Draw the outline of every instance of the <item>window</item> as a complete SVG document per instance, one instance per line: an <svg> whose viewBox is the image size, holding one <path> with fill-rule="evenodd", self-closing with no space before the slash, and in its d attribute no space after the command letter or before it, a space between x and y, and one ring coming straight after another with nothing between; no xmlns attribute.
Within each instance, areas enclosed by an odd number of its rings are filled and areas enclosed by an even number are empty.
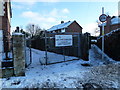
<svg viewBox="0 0 120 90"><path fill-rule="evenodd" d="M65 29L62 29L61 32L65 32Z"/></svg>

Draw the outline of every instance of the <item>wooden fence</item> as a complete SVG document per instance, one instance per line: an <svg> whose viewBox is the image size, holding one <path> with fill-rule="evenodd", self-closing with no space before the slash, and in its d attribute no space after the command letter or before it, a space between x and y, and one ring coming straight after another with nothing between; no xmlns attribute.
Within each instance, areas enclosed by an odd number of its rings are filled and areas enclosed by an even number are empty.
<svg viewBox="0 0 120 90"><path fill-rule="evenodd" d="M90 43L91 45L90 40L90 34L88 33L82 34L78 33L74 34L76 33L70 33L69 34L73 35L73 46L69 47L65 47L64 50L65 51L64 54L70 56L75 56L88 61L89 59L89 55ZM48 34L47 35L47 45L45 43L45 37L41 38L32 39L31 42L31 47L37 49L45 51L46 47L50 49L47 50L50 52L58 53L59 54L63 54L63 48L61 48L55 47L55 40L54 35L57 35L55 34L52 35L54 36L49 36L53 34ZM64 34L68 34L68 33L64 33ZM50 38L48 38L48 37L52 37ZM61 34L60 32L59 34Z"/></svg>

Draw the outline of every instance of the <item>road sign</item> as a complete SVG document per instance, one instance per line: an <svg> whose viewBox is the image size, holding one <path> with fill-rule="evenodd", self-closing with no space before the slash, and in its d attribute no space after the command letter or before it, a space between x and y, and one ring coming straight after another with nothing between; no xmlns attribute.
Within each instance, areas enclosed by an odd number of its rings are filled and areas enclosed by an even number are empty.
<svg viewBox="0 0 120 90"><path fill-rule="evenodd" d="M103 14L101 15L100 15L99 19L101 22L105 22L107 19L107 15Z"/></svg>
<svg viewBox="0 0 120 90"><path fill-rule="evenodd" d="M73 40L72 39L72 35L55 35L55 46L58 47L71 46L72 46Z"/></svg>

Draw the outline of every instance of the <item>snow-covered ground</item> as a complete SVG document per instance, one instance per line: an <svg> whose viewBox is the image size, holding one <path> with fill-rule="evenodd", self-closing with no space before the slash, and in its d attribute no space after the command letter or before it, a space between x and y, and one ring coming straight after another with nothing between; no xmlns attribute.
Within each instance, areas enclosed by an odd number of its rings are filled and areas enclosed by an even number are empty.
<svg viewBox="0 0 120 90"><path fill-rule="evenodd" d="M41 65L40 60L44 58L45 56L45 52L34 49L32 49L32 56L33 54L32 60L32 64L27 68L26 69L26 75L21 77L13 77L0 79L1 80L2 88L46 88L83 88L85 85L85 83L91 83L93 86L105 88L107 87L112 88L118 88L119 86L118 78L119 80L118 74L119 64L120 66L119 62L114 61L106 55L104 53L104 60L101 59L101 53L102 53L98 47L94 45L93 45L89 52L89 61L85 61L81 59L79 60L72 61L61 63L54 64L48 65ZM52 53L48 52L51 56L51 57L59 59L59 55ZM90 65L91 66L83 66L80 64L86 64L86 63ZM66 60L67 58L72 59L77 57L70 57L66 56ZM107 65L108 64L110 65Z"/></svg>
<svg viewBox="0 0 120 90"><path fill-rule="evenodd" d="M33 57L35 57L35 58L38 57L39 60L39 63L41 63L41 64L46 64L46 58L47 58L47 64L51 64L51 63L64 62L64 61L69 61L69 60L78 59L77 57L73 57L73 56L66 56L64 57L64 55L61 55L61 54L56 54L57 53L47 52L47 57L45 53L45 51L39 51L39 50L35 50L34 48L32 51L35 53L36 53L37 56L33 55ZM65 59L64 59L65 58Z"/></svg>

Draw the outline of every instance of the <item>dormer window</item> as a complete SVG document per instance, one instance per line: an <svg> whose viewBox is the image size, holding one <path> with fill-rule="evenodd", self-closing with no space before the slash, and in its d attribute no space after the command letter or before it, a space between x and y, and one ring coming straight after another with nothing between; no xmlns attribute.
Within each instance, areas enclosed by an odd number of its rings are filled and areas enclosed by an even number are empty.
<svg viewBox="0 0 120 90"><path fill-rule="evenodd" d="M65 32L65 29L61 29L61 32Z"/></svg>

